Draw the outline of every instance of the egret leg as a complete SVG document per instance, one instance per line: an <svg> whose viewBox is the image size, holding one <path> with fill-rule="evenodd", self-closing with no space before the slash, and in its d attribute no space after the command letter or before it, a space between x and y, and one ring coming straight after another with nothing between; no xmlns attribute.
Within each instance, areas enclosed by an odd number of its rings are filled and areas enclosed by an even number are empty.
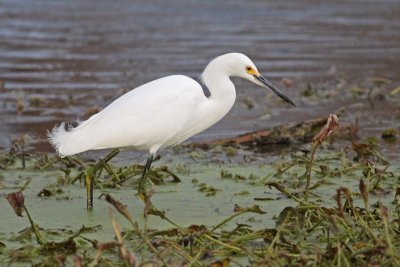
<svg viewBox="0 0 400 267"><path fill-rule="evenodd" d="M85 179L87 195L87 209L90 210L93 208L93 194L94 180L91 174L86 174Z"/></svg>
<svg viewBox="0 0 400 267"><path fill-rule="evenodd" d="M149 171L153 160L154 159L154 155L150 155L146 162L146 163L141 179L139 183L138 192L139 196L143 197L142 196L145 191L144 184L145 186L146 175Z"/></svg>
<svg viewBox="0 0 400 267"><path fill-rule="evenodd" d="M109 161L119 153L119 149L113 149L108 155L101 160L95 165L94 166L90 166L86 169L85 176L85 180L87 195L87 209L90 210L93 208L93 199L94 181L97 175L101 172L103 168L107 168L106 166ZM113 172L111 168L108 166L109 169L111 173Z"/></svg>

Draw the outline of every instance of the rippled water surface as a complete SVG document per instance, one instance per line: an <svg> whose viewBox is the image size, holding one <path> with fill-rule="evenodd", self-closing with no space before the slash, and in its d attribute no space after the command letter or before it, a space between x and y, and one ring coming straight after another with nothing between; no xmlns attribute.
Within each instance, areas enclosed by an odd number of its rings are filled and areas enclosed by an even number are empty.
<svg viewBox="0 0 400 267"><path fill-rule="evenodd" d="M0 2L0 118L1 122L0 147L9 147L9 138L27 133L39 141L38 149L46 151L51 147L45 142L46 130L62 120L72 121L86 116L109 103L124 92L150 80L167 75L179 73L197 78L209 60L222 53L233 51L243 52L253 59L258 67L300 104L297 108L292 108L265 96L265 91L245 82L237 81L238 101L233 110L223 121L196 138L209 139L241 133L286 122L294 122L333 112L344 103L334 100L329 103L310 105L301 101L300 92L306 81L328 81L337 79L336 75L344 75L350 79L363 80L374 75L399 82L400 59L400 1L335 1L261 1L253 0L213 1L185 1L181 0L163 1L81 1L77 0L61 1L27 1L12 0ZM399 108L382 104L380 108L358 108L358 112L373 112L364 128L373 132L398 124ZM281 78L289 78L295 82L291 88L284 88ZM256 107L248 111L243 103L249 97ZM348 100L345 104L351 107L354 103Z"/></svg>

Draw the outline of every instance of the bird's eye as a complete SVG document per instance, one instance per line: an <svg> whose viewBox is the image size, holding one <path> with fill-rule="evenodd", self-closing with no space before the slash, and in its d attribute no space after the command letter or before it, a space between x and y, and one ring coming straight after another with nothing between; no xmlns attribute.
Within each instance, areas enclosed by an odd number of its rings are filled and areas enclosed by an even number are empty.
<svg viewBox="0 0 400 267"><path fill-rule="evenodd" d="M251 71L252 69L252 67L248 66L246 67L246 71Z"/></svg>

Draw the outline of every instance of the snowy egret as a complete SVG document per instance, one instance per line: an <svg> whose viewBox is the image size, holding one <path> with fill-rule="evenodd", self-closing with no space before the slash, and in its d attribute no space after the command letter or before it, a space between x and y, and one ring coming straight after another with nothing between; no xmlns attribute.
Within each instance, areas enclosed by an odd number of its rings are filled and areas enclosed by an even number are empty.
<svg viewBox="0 0 400 267"><path fill-rule="evenodd" d="M235 86L229 78L233 76L243 78L265 88L269 88L282 99L294 106L294 103L263 76L259 72L254 64L246 55L239 53L228 53L213 59L205 68L201 77L203 85L207 87L210 93L209 98L204 94L202 85L191 78L181 75L167 76L142 85L124 94L98 113L92 116L88 120L80 122L78 126L74 128L70 126L66 129L64 121L60 126L54 127L52 131L48 133L49 141L61 156L67 156L77 154L85 151L109 148L130 147L148 150L149 154L139 185L139 193L142 193L145 178L158 149L176 145L201 132L213 125L223 118L233 106L236 96Z"/></svg>

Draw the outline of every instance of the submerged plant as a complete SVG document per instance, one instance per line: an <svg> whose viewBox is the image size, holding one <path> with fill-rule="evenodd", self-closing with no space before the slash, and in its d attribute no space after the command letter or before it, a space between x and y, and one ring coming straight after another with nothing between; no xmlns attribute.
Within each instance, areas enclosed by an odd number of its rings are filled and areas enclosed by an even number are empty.
<svg viewBox="0 0 400 267"><path fill-rule="evenodd" d="M318 147L336 130L339 125L339 121L337 116L333 114L331 114L328 118L326 123L320 131L313 139L312 147L311 152L309 163L308 163L305 175L307 180L306 183L306 187L304 197L304 202L308 202L309 197L309 193L311 178L311 169L313 164L315 153Z"/></svg>
<svg viewBox="0 0 400 267"><path fill-rule="evenodd" d="M43 237L38 227L34 222L31 217L25 205L24 201L24 197L22 191L17 191L19 192L13 192L6 195L5 197L8 201L16 214L18 216L22 217L23 210L24 211L25 211L31 225L31 228L34 233L36 237L37 242L42 245L46 243L46 241Z"/></svg>
<svg viewBox="0 0 400 267"><path fill-rule="evenodd" d="M264 163L262 157L254 163L242 161L238 163L210 163L203 169L191 160L179 162L176 169L154 168L149 177L161 183L176 171L187 178L185 182L178 185L171 183L157 187L155 193L151 189L145 196L143 203L122 187L126 184L135 184L137 176L142 172L144 166L134 165L126 167L116 166L109 161L102 165L102 172L97 172L94 185L102 190L109 207L98 205L94 211L88 213L88 217L105 215L105 221L98 221L99 225L71 230L72 220L48 229L44 227L47 219L53 225L55 213L43 218L38 218L40 213L30 200L30 196L47 205L72 205L71 199L81 199L83 189L73 184L85 178L82 174L94 166L90 160L78 161L74 158L60 158L33 154L25 157L26 163L25 169L21 168L22 154L14 154L12 164L8 156L0 157L0 165L5 167L0 177L4 190L17 191L6 196L18 215L25 215L27 205L33 218L40 219L41 228L30 219L30 227L21 230L12 228L13 233L0 233L0 265L6 262L42 266L259 266L399 266L400 235L399 218L400 189L397 184L400 177L399 166L389 166L377 157L367 157L360 161L356 160L344 150L337 148L317 151L336 127L326 127L314 140L315 151L310 164L309 150L298 151L289 156L278 157L274 166ZM308 186L309 201L305 199L300 177L305 165L319 181ZM30 190L30 195L20 189L21 184ZM237 145L238 155L242 154L241 147ZM42 238L33 236L36 230ZM277 190L266 190L266 185ZM84 222L85 218L79 217L79 223ZM75 188L80 194L71 194ZM197 211L196 205L205 207ZM214 152L211 147L205 154ZM40 178L40 186L34 186ZM26 183L27 177L34 182ZM179 203L175 207L169 203Z"/></svg>

